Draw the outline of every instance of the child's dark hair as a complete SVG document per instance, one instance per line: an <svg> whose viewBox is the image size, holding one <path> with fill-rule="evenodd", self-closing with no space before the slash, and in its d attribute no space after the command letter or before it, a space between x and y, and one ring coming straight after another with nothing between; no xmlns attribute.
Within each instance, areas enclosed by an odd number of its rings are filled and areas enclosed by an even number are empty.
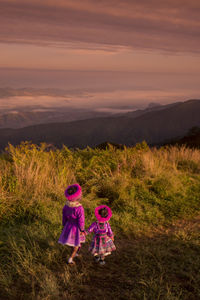
<svg viewBox="0 0 200 300"><path fill-rule="evenodd" d="M68 188L67 191L68 195L72 195L77 192L77 187L76 186L72 186Z"/></svg>
<svg viewBox="0 0 200 300"><path fill-rule="evenodd" d="M108 216L108 212L107 208L103 207L105 208L102 208L98 211L100 216L103 218L106 218Z"/></svg>

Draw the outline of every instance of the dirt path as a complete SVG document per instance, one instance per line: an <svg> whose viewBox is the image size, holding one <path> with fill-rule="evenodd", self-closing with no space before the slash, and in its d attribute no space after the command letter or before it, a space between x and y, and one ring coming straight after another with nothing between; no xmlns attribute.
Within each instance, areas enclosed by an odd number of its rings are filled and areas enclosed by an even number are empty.
<svg viewBox="0 0 200 300"><path fill-rule="evenodd" d="M151 300L158 299L188 299L193 300L200 299L200 277L199 273L200 265L200 215L192 220L179 220L169 227L156 228L150 236L133 239L128 239L116 237L115 243L118 250L110 256L106 258L106 263L103 267L95 263L87 251L87 244L83 249L81 258L77 260L77 265L76 267L78 272L85 272L82 286L78 287L79 293L79 299L99 299L103 300L112 299L147 299Z"/></svg>

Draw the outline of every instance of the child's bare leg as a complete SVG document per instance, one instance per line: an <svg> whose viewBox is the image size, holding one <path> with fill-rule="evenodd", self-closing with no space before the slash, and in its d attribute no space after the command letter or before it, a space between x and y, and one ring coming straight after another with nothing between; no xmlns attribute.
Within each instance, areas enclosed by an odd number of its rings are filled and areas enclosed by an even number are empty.
<svg viewBox="0 0 200 300"><path fill-rule="evenodd" d="M102 265L106 264L105 263L104 258L105 260L105 256L103 254L102 256L101 254L99 263Z"/></svg>
<svg viewBox="0 0 200 300"><path fill-rule="evenodd" d="M75 257L79 256L79 253L81 249L81 244L78 248L77 253L76 251Z"/></svg>
<svg viewBox="0 0 200 300"><path fill-rule="evenodd" d="M73 251L71 255L72 260L75 256L79 248L80 247L76 246L73 248Z"/></svg>
<svg viewBox="0 0 200 300"><path fill-rule="evenodd" d="M70 264L74 264L74 263L73 259L76 254L79 247L77 246L75 246L72 251L72 253L69 259L68 260L69 265Z"/></svg>
<svg viewBox="0 0 200 300"><path fill-rule="evenodd" d="M77 253L78 254L79 253L81 249L81 244L78 248Z"/></svg>

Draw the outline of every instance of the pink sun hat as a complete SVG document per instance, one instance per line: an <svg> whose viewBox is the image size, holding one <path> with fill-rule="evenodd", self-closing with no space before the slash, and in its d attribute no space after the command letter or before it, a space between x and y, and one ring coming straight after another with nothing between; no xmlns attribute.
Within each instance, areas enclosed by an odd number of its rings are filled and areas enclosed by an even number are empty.
<svg viewBox="0 0 200 300"><path fill-rule="evenodd" d="M72 184L74 185L69 185L65 191L65 197L66 197L68 201L75 201L80 200L80 199L82 195L82 190L80 185L78 184ZM73 191L73 189L76 191L71 193L71 191Z"/></svg>
<svg viewBox="0 0 200 300"><path fill-rule="evenodd" d="M101 205L95 208L95 215L98 221L100 222L104 222L108 221L111 217L112 216L112 212L110 208L108 206L104 205ZM102 208L106 208L108 212L108 216L104 218L99 214L99 210L104 209Z"/></svg>

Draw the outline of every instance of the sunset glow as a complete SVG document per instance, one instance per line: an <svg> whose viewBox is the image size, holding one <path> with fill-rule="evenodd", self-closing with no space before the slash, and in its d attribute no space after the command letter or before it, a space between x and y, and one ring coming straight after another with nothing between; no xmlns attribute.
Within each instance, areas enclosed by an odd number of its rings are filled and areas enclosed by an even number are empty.
<svg viewBox="0 0 200 300"><path fill-rule="evenodd" d="M195 0L191 1L170 0L163 2L156 0L144 0L139 2L130 0L77 1L25 0L7 0L0 3L1 16L0 25L0 87L11 87L20 88L25 87L46 88L50 87L61 88L66 90L87 91L93 99L96 104L108 101L124 102L135 104L140 102L158 101L162 103L166 103L194 98L199 98L200 92L199 82L200 74L200 21L199 17L200 9L199 1ZM85 96L85 105L90 101ZM74 95L74 101L79 99Z"/></svg>

